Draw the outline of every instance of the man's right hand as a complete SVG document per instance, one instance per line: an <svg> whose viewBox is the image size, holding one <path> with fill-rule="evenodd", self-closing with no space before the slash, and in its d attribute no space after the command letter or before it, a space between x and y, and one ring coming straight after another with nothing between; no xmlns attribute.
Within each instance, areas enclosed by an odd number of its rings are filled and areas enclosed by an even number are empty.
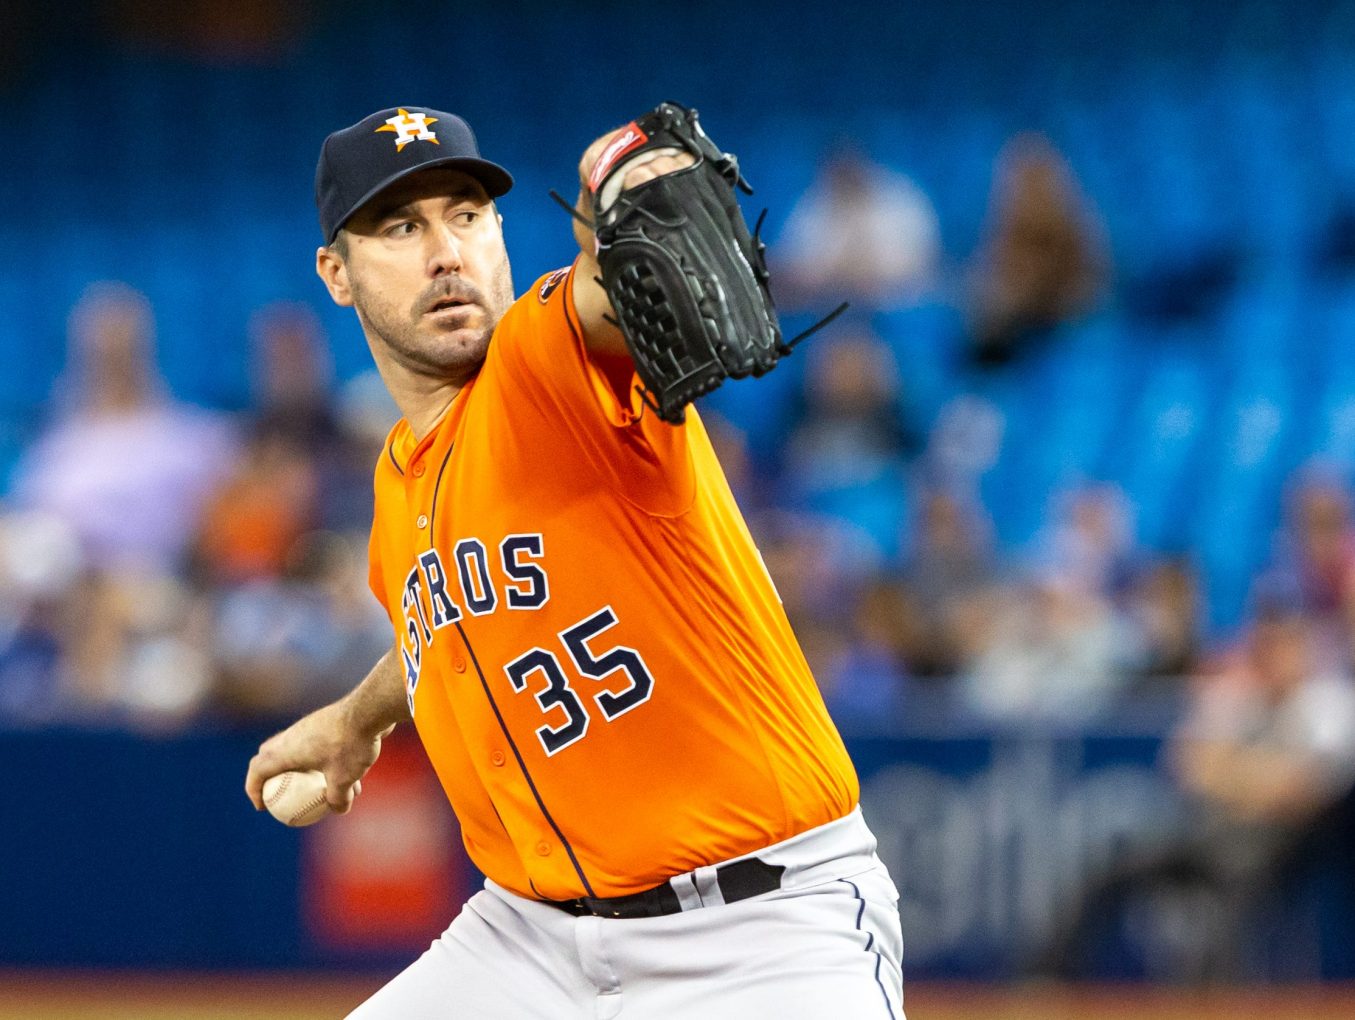
<svg viewBox="0 0 1355 1020"><path fill-rule="evenodd" d="M374 735L365 733L354 722L344 699L308 715L263 743L249 764L245 785L246 792L257 810L264 808L262 791L264 783L273 776L289 771L317 770L324 773L326 780L326 800L333 811L342 814L349 810L360 788L359 782L379 756L382 740L394 727L390 726Z"/></svg>

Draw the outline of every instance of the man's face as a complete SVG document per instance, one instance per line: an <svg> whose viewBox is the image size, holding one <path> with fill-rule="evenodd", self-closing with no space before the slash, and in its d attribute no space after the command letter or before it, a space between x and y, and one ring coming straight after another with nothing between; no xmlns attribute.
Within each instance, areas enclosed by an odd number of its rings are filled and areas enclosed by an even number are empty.
<svg viewBox="0 0 1355 1020"><path fill-rule="evenodd" d="M336 247L320 251L317 268L337 303L354 306L371 342L408 370L440 380L469 378L483 361L493 329L513 300L511 274L498 214L479 183L461 171L435 168L410 175L379 194L349 220Z"/></svg>

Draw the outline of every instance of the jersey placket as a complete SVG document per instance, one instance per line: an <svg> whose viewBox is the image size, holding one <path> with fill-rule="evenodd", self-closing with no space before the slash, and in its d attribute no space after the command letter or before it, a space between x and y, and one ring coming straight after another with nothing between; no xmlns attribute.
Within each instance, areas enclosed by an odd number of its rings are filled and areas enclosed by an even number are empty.
<svg viewBox="0 0 1355 1020"><path fill-rule="evenodd" d="M580 882L585 896L595 896L593 888L571 844L548 808L494 693L483 665L478 658L460 620L456 627L469 655L474 672L495 722L509 749L509 755L504 755L505 767L510 758L514 761L548 830L537 835L534 841L515 838L499 811L499 817L528 873L533 873L531 858L549 859L558 847L564 850L573 872ZM494 768L489 776L481 776L491 801L499 809L494 793L494 786L509 787L513 780L506 775L498 779L499 768ZM491 750L491 763L497 764Z"/></svg>
<svg viewBox="0 0 1355 1020"><path fill-rule="evenodd" d="M466 722L476 723L471 712L456 714L462 739L473 762L488 762L488 768L478 767L476 771L514 848L529 874L534 870L533 859L544 862L562 849L586 896L595 893L573 848L547 806L491 685L492 664L479 662L466 627L474 615L463 610L453 621L460 647L448 652L440 646L432 661L450 668L453 676L440 678L453 702L467 706L468 689L460 681L469 672L477 682L492 718L485 730L491 727L500 733L508 751L491 740L487 749L476 745L483 742L467 739ZM455 416L446 420L415 447L404 474L410 514L416 513L412 547L421 551L435 549L446 570L454 570L456 538L463 529L451 522L451 479L456 473L454 453L467 402L462 401L450 412ZM515 837L505 820L494 790L506 791L519 781L512 776L513 765L524 780L543 825L532 825L536 832ZM445 430L450 433L447 448L440 458L434 438ZM432 616L431 592L422 593L430 604L419 611ZM433 461L439 463L436 473L427 470Z"/></svg>

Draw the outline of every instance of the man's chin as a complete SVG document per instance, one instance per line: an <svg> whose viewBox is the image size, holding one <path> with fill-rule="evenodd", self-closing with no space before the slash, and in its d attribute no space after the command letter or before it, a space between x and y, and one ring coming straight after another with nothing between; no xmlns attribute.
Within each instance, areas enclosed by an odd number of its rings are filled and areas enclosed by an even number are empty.
<svg viewBox="0 0 1355 1020"><path fill-rule="evenodd" d="M420 360L455 370L483 361L488 348L491 332L481 325L455 328L441 328L433 330L423 329L420 346L424 355Z"/></svg>

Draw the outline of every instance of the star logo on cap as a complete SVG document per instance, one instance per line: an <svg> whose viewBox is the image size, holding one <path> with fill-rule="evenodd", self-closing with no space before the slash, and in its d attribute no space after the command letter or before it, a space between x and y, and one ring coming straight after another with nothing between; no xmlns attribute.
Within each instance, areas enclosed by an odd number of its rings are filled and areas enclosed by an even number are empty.
<svg viewBox="0 0 1355 1020"><path fill-rule="evenodd" d="M428 126L437 122L437 118L432 118L422 113L411 113L400 107L396 116L386 120L382 126L375 128L376 132L392 132L396 134L395 142L397 152L402 151L405 146L415 140L429 141L435 144L439 144L435 133Z"/></svg>

